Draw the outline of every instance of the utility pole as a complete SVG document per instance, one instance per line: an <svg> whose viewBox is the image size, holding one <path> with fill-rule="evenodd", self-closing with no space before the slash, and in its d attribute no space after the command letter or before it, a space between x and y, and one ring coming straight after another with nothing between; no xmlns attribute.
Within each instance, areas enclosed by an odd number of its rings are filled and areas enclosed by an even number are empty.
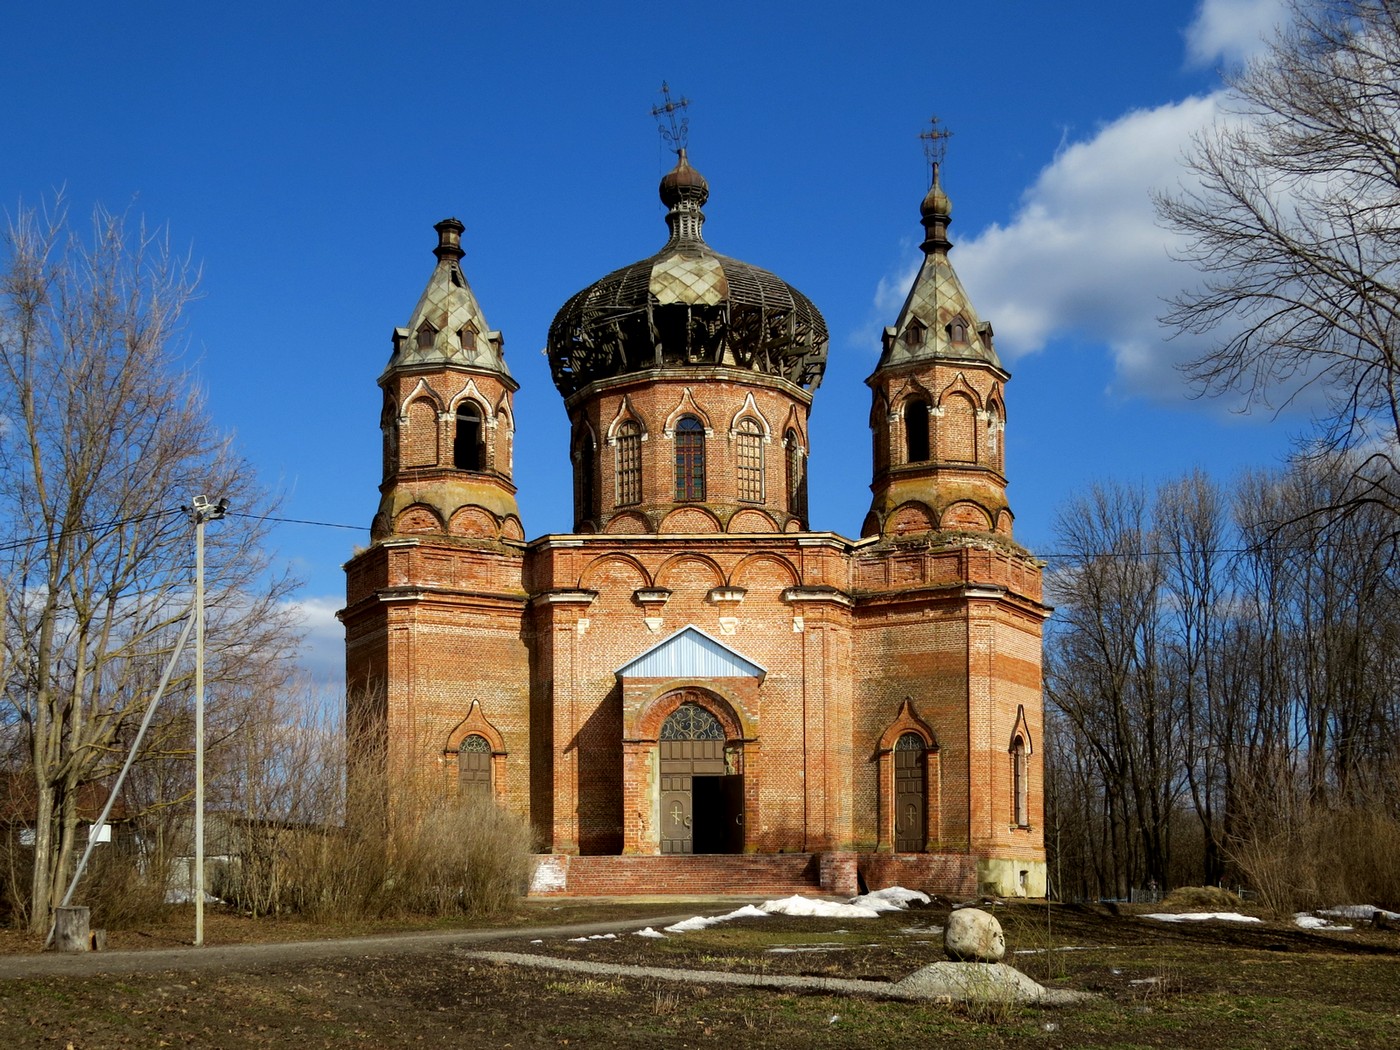
<svg viewBox="0 0 1400 1050"><path fill-rule="evenodd" d="M205 888L204 837L204 649L205 627L204 574L204 530L207 523L224 517L229 501L222 497L213 503L206 495L195 496L189 510L195 529L196 564L195 623L196 650L195 689L195 803L194 824L195 854L193 889L195 904L195 923L194 946L202 946Z"/></svg>

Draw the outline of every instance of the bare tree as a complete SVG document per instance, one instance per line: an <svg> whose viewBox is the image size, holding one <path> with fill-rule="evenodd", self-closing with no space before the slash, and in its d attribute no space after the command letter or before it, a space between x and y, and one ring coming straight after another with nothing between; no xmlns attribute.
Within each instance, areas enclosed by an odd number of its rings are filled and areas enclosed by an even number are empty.
<svg viewBox="0 0 1400 1050"><path fill-rule="evenodd" d="M34 858L28 917L32 929L45 929L75 857L81 788L112 774L145 708L190 602L192 531L179 506L201 492L228 495L249 512L261 501L248 466L210 424L196 386L177 362L182 320L198 276L158 235L128 229L122 217L98 210L89 240L72 232L60 201L49 212L23 209L8 228L8 256L0 273L0 538L5 592L4 695L25 748L33 788ZM287 581L270 572L256 518L247 515L208 530L207 575L211 600L211 681L240 681L275 668L298 644L277 604ZM190 745L177 681L173 700L155 728L150 754L188 756Z"/></svg>
<svg viewBox="0 0 1400 1050"><path fill-rule="evenodd" d="M1157 197L1158 216L1185 239L1184 257L1202 273L1201 285L1178 296L1164 321L1182 333L1214 335L1214 345L1186 366L1187 375L1206 393L1239 392L1257 404L1282 404L1310 389L1325 395L1324 438L1330 449L1400 445L1400 3L1395 0L1295 0L1293 23L1278 34L1265 55L1230 80L1232 112L1195 140L1187 161L1195 186ZM1398 505L1387 474L1368 474L1376 490L1366 495Z"/></svg>

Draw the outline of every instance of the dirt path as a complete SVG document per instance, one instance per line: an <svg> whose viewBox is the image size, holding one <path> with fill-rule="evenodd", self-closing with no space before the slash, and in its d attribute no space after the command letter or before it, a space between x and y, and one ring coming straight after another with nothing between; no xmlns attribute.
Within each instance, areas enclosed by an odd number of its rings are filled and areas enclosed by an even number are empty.
<svg viewBox="0 0 1400 1050"><path fill-rule="evenodd" d="M57 975L80 976L174 971L247 970L301 961L424 953L447 947L511 939L574 937L667 925L701 914L732 910L735 904L694 905L681 912L589 923L419 932L330 940L91 953L54 953L0 956L0 981Z"/></svg>

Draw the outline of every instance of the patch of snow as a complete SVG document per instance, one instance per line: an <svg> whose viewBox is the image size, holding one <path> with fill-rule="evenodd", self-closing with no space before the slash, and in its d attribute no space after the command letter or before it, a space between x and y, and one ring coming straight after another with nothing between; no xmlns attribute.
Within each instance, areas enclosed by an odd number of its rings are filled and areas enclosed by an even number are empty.
<svg viewBox="0 0 1400 1050"><path fill-rule="evenodd" d="M1305 912L1299 912L1294 915L1295 926L1305 929L1327 931L1349 931L1355 928L1349 925L1340 925L1332 923L1329 919Z"/></svg>
<svg viewBox="0 0 1400 1050"><path fill-rule="evenodd" d="M665 935L651 927L647 927L634 932L635 936L650 938L659 938L664 939Z"/></svg>
<svg viewBox="0 0 1400 1050"><path fill-rule="evenodd" d="M738 918L761 917L767 917L769 912L751 905L747 905L733 912L718 916L696 916L664 928L665 933L679 933L690 932L702 929Z"/></svg>
<svg viewBox="0 0 1400 1050"><path fill-rule="evenodd" d="M1232 912L1214 912L1210 913L1201 912L1197 913L1151 913L1143 917L1160 921L1171 922L1217 920L1235 922L1255 923L1263 921L1261 919Z"/></svg>
<svg viewBox="0 0 1400 1050"><path fill-rule="evenodd" d="M1057 946L1051 949L1037 948L1016 949L1012 954L1019 955L1033 955L1044 954L1048 951L1053 952L1088 951L1114 947L1116 946L1065 946L1061 947ZM1114 969L1113 974L1121 972Z"/></svg>
<svg viewBox="0 0 1400 1050"><path fill-rule="evenodd" d="M1400 920L1400 913L1384 910L1371 905L1347 905L1323 909L1319 909L1317 914L1331 918L1344 918L1360 920L1369 920L1377 913L1387 920L1393 921Z"/></svg>
<svg viewBox="0 0 1400 1050"><path fill-rule="evenodd" d="M873 907L812 899L797 895L791 897L766 902L761 906L763 911L770 914L781 914L791 916L805 916L835 918L876 918L881 913Z"/></svg>
<svg viewBox="0 0 1400 1050"><path fill-rule="evenodd" d="M907 935L922 936L926 935L931 936L944 933L944 927L931 925L926 927L921 927L915 926L900 929L900 932Z"/></svg>
<svg viewBox="0 0 1400 1050"><path fill-rule="evenodd" d="M533 939L528 943L535 944L540 944L544 943L542 939Z"/></svg>
<svg viewBox="0 0 1400 1050"><path fill-rule="evenodd" d="M585 942L595 940L607 940L616 939L617 934L611 933L605 933L578 937L569 939L570 942Z"/></svg>
<svg viewBox="0 0 1400 1050"><path fill-rule="evenodd" d="M882 911L906 909L914 901L927 905L931 899L925 893L900 887L891 887L852 898L850 904L873 907Z"/></svg>
<svg viewBox="0 0 1400 1050"><path fill-rule="evenodd" d="M1160 978L1156 976L1132 980L1127 983L1130 985L1150 985L1159 983Z"/></svg>

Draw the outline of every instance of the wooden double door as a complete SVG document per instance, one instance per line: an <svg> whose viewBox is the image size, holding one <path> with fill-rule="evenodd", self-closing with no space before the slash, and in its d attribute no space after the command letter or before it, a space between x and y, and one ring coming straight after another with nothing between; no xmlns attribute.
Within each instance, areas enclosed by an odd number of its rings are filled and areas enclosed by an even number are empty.
<svg viewBox="0 0 1400 1050"><path fill-rule="evenodd" d="M659 741L660 755L660 799L661 853L666 854L740 853L743 849L743 775L729 772L723 739L663 739Z"/></svg>

